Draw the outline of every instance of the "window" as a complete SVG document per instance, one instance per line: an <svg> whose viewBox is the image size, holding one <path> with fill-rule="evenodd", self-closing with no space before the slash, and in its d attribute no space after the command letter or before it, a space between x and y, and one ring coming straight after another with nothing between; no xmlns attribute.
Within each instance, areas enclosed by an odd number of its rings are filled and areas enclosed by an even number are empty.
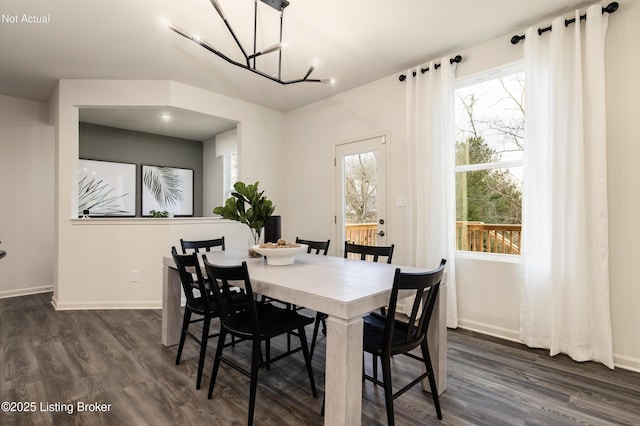
<svg viewBox="0 0 640 426"><path fill-rule="evenodd" d="M237 156L237 152L233 151L234 152L226 153L223 157L223 199L222 201L223 205L228 198L231 197L231 194L234 189L233 187L237 180L238 171Z"/></svg>
<svg viewBox="0 0 640 426"><path fill-rule="evenodd" d="M522 184L524 149L524 110L525 78L521 66L488 73L480 77L461 81L456 91L456 160L455 164L456 184L456 250L519 255L522 235Z"/></svg>

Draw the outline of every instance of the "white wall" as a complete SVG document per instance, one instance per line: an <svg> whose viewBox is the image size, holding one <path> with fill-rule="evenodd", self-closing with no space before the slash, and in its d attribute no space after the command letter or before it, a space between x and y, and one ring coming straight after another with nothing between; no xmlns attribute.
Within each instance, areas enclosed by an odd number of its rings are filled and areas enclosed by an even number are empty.
<svg viewBox="0 0 640 426"><path fill-rule="evenodd" d="M290 179L286 180L287 202L283 212L283 232L287 235L303 235L320 239L335 236L333 195L334 191L332 149L335 144L377 134L388 134L389 174L388 178L389 240L399 248L394 260L403 262L405 255L405 208L392 206L396 195L408 193L404 165L406 161L404 109L404 86L394 75L287 113L285 162ZM640 197L636 196L640 181L640 173L636 163L640 155L636 125L639 116L640 82L636 74L640 66L640 52L636 45L640 37L640 2L621 1L620 9L611 16L607 41L607 76L608 140L611 282L611 306L613 325L614 360L618 366L640 371L640 287L634 265L639 254L640 228L634 225L640 209ZM490 261L465 257L457 259L458 305L461 326L510 339L517 339L519 324L519 263ZM458 68L457 77L464 77L521 59L523 45L513 46L509 40L514 33L451 54L462 54L464 59Z"/></svg>
<svg viewBox="0 0 640 426"><path fill-rule="evenodd" d="M225 201L224 196L224 187L219 183L224 181L225 175L223 155L232 151L237 151L238 141L238 132L236 128L216 135L211 141L206 141L203 145L203 161L205 162L204 173L204 181L205 193L203 199L203 216L214 216L213 211L215 207L223 205Z"/></svg>
<svg viewBox="0 0 640 426"><path fill-rule="evenodd" d="M638 124L640 117L640 80L637 73L640 68L640 50L637 43L640 39L640 1L621 0L619 10L610 17L607 35L606 71L607 109L609 223L611 307L614 342L614 361L620 364L629 365L640 371L640 286L637 264L640 257L640 228L634 224L640 216L640 168L638 164L640 149Z"/></svg>
<svg viewBox="0 0 640 426"><path fill-rule="evenodd" d="M48 122L48 106L42 103L0 95L0 233L1 249L8 253L6 257L0 261L0 298L40 292L50 289L53 283L53 247L54 231L53 227L54 209L54 129Z"/></svg>
<svg viewBox="0 0 640 426"><path fill-rule="evenodd" d="M286 203L280 213L283 217L282 228L284 239L293 239L298 236L310 239L325 240L331 238L330 253L336 254L336 232L333 218L335 201L333 149L335 145L370 137L387 135L387 160L389 173L387 177L387 194L389 200L395 200L396 195L407 194L405 174L392 172L404 169L405 158L404 139L404 87L398 83L397 76L392 76L288 113L286 119L286 137L287 145L281 163L286 170L285 186L287 195ZM387 230L390 242L395 242L404 232L406 209L387 203ZM405 247L401 244L396 244L394 259L400 261L405 257Z"/></svg>
<svg viewBox="0 0 640 426"><path fill-rule="evenodd" d="M212 211L214 207L218 206L222 197L222 185L219 183L223 181L223 163L222 159L216 156L215 149L215 136L214 138L203 142L203 209L202 216L209 217L214 216Z"/></svg>
<svg viewBox="0 0 640 426"><path fill-rule="evenodd" d="M225 118L239 122L238 129L240 169L240 178L252 182L259 179L271 199L284 199L282 173L269 166L277 161L283 149L283 113L175 82L158 81L61 80L51 100L52 115L56 124L55 137L58 169L56 175L56 254L54 273L54 303L58 309L161 307L162 257L168 254L172 245L178 245L180 238L210 238L225 235L230 249L245 249L250 235L247 226L214 218L137 219L74 219L77 200L78 118L78 106L152 106L165 105ZM139 271L139 283L131 283L131 270Z"/></svg>

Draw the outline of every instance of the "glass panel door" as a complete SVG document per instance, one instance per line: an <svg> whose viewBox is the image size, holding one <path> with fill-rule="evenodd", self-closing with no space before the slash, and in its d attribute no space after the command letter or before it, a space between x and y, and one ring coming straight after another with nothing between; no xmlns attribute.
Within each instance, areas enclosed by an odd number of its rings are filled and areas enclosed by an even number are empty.
<svg viewBox="0 0 640 426"><path fill-rule="evenodd" d="M384 136L367 139L336 146L336 181L337 185L336 214L336 240L338 244L338 254L342 255L345 241L363 245L387 245L386 208L386 140Z"/></svg>

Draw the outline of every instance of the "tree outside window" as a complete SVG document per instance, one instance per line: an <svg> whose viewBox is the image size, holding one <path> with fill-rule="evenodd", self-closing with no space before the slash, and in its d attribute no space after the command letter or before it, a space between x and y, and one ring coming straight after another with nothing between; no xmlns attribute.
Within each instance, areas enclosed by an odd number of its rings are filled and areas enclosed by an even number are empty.
<svg viewBox="0 0 640 426"><path fill-rule="evenodd" d="M376 177L377 167L376 151L371 152L363 153L347 156L344 158L345 176L345 210L345 218L348 224L358 224L375 222L377 216L376 195L377 181Z"/></svg>
<svg viewBox="0 0 640 426"><path fill-rule="evenodd" d="M522 235L522 180L524 147L524 107L525 81L523 72L511 72L474 81L456 90L456 245L457 250L507 254L519 254Z"/></svg>

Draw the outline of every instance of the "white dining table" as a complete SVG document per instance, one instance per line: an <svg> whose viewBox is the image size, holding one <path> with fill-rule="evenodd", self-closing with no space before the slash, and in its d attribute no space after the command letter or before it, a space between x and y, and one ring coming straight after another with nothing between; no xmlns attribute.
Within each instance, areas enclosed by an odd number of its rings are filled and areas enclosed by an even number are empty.
<svg viewBox="0 0 640 426"><path fill-rule="evenodd" d="M296 255L293 265L281 266L269 266L264 258L249 258L245 252L219 251L206 253L209 262L220 265L237 265L246 260L254 292L328 314L326 343L325 390L325 425L361 425L362 408L363 316L386 305L389 299L395 271L399 267L406 272L419 272L425 269L311 254ZM181 308L181 283L171 255L163 257L162 342L166 347L179 343L182 317ZM428 336L429 346L439 394L446 390L446 286L441 286L439 298L432 316ZM429 390L428 384L422 387Z"/></svg>

